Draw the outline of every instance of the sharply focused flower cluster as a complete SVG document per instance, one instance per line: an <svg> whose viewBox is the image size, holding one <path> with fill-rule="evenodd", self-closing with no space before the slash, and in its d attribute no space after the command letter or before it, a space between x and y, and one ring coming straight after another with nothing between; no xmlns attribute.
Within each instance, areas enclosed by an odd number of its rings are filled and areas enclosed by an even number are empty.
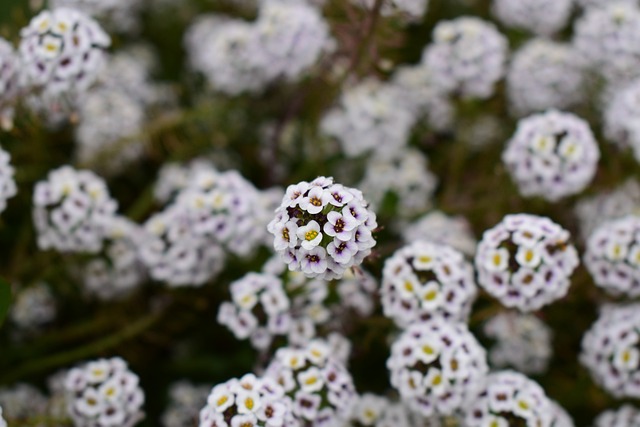
<svg viewBox="0 0 640 427"><path fill-rule="evenodd" d="M516 133L509 142L502 158L519 188L521 194L526 197L541 196L552 202L580 192L589 184L595 175L600 154L596 141L587 122L572 114L552 110L545 113L534 115L520 121Z"/></svg>
<svg viewBox="0 0 640 427"><path fill-rule="evenodd" d="M117 209L117 203L110 196L105 182L99 177L89 170L76 170L69 166L64 166L50 172L47 179L36 184L33 199L33 216L35 225L38 232L38 245L42 250L53 249L63 252L81 252L96 253L101 250L105 236L105 228Z"/></svg>
<svg viewBox="0 0 640 427"><path fill-rule="evenodd" d="M486 230L478 247L475 260L479 284L489 293L507 307L515 307L524 312L536 310L566 295L570 285L569 278L579 263L577 251L569 241L569 232L547 218L527 214L507 215L496 227Z"/></svg>
<svg viewBox="0 0 640 427"><path fill-rule="evenodd" d="M638 305L604 307L597 320L585 334L582 340L582 351L579 359L590 372L594 380L608 392L618 398L628 397L635 398L640 397L640 382L639 378L640 366L640 308Z"/></svg>
<svg viewBox="0 0 640 427"><path fill-rule="evenodd" d="M360 265L369 254L376 243L372 233L377 228L376 215L370 210L360 191L334 183L332 178L319 177L309 183L305 181L288 187L282 203L276 211L276 217L268 224L268 231L274 235L274 247L292 271L301 271L309 277L316 277L329 280L341 277L347 269Z"/></svg>
<svg viewBox="0 0 640 427"><path fill-rule="evenodd" d="M564 109L577 105L584 99L586 74L582 58L572 46L543 39L533 39L513 54L506 78L508 99L515 115L522 116L536 112L541 112L551 108Z"/></svg>
<svg viewBox="0 0 640 427"><path fill-rule="evenodd" d="M117 425L124 427L131 427L137 424L143 417L142 406L144 402L144 394L139 384L139 377L129 370L125 360L117 358L95 360L84 365L70 370L67 375L65 382L65 387L67 394L68 411L76 427L105 427Z"/></svg>
<svg viewBox="0 0 640 427"><path fill-rule="evenodd" d="M513 312L503 312L492 317L484 326L483 331L486 336L496 341L495 345L489 349L489 360L491 365L499 368L512 367L526 374L540 374L546 371L552 356L552 331L546 324L535 316L530 314L521 314Z"/></svg>
<svg viewBox="0 0 640 427"><path fill-rule="evenodd" d="M356 394L351 376L341 363L332 357L330 349L327 344L316 339L301 349L296 349L288 347L279 349L265 373L265 377L274 381L282 387L289 402L293 416L303 425L324 425L334 427L340 426L351 415L356 399Z"/></svg>
<svg viewBox="0 0 640 427"><path fill-rule="evenodd" d="M438 82L444 90L464 97L484 99L493 96L495 84L504 76L508 43L506 38L500 34L493 24L474 17L464 17L451 21L442 21L438 23L433 32L433 44L427 47L423 54L423 62L433 72L434 80Z"/></svg>
<svg viewBox="0 0 640 427"><path fill-rule="evenodd" d="M604 116L605 126L605 132L608 138L622 148L630 148L636 159L640 164L640 126L636 118L640 115L640 79L632 81L628 86L623 86L616 92L606 108Z"/></svg>
<svg viewBox="0 0 640 427"><path fill-rule="evenodd" d="M493 11L496 17L506 26L526 30L539 35L547 36L558 32L566 26L572 11L572 0L493 0Z"/></svg>
<svg viewBox="0 0 640 427"><path fill-rule="evenodd" d="M505 427L519 425L552 427L556 425L554 417L554 407L552 402L546 395L543 389L535 382L515 371L499 371L489 375L483 387L476 393L474 401L467 409L467 415L464 422L467 427L479 427L490 426Z"/></svg>
<svg viewBox="0 0 640 427"><path fill-rule="evenodd" d="M393 319L398 326L405 327L412 323L427 320L435 316L442 316L453 322L466 322L477 293L472 266L461 253L450 247L426 241L417 241L400 249L387 259L384 265L381 298L385 315Z"/></svg>
<svg viewBox="0 0 640 427"><path fill-rule="evenodd" d="M488 371L486 360L486 353L464 324L446 321L439 316L426 322L411 324L391 346L391 355L387 361L387 366L390 372L392 386L397 389L401 397L413 409L425 416L437 415L449 415L464 407L470 397L480 385Z"/></svg>

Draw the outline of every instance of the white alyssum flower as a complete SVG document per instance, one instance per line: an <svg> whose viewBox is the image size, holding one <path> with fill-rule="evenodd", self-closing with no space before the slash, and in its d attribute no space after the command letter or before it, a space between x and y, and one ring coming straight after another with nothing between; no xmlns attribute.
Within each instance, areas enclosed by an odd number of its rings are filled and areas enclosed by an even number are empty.
<svg viewBox="0 0 640 427"><path fill-rule="evenodd" d="M577 251L570 241L569 232L547 218L528 214L506 215L499 224L485 232L476 252L475 264L478 275L478 283L489 293L507 307L514 307L523 312L534 311L565 296L570 285L569 278L579 263Z"/></svg>
<svg viewBox="0 0 640 427"><path fill-rule="evenodd" d="M539 384L520 373L508 370L492 373L486 378L485 383L476 393L472 402L466 411L465 426L474 427L494 426L505 427L513 425L525 425L545 427L552 427L558 425L556 423L553 402L546 396L545 392Z"/></svg>
<svg viewBox="0 0 640 427"><path fill-rule="evenodd" d="M52 95L59 95L82 92L93 83L104 64L104 50L110 46L110 38L93 19L74 9L59 8L50 11L46 9L32 19L28 26L22 29L19 51L21 62L21 77L25 86L29 88L38 88Z"/></svg>
<svg viewBox="0 0 640 427"><path fill-rule="evenodd" d="M48 285L44 283L40 283L20 290L17 294L11 308L10 315L10 319L18 328L26 330L36 330L51 322L55 319L57 312L57 307L56 300Z"/></svg>
<svg viewBox="0 0 640 427"><path fill-rule="evenodd" d="M321 425L335 427L342 426L351 414L356 400L356 393L351 376L344 366L332 356L329 346L324 341L314 340L302 348L287 347L279 349L265 373L265 378L269 378L283 387L285 395L291 403L292 413L296 421L303 425Z"/></svg>
<svg viewBox="0 0 640 427"><path fill-rule="evenodd" d="M508 143L502 157L522 195L526 197L539 196L553 202L565 197L579 193L586 188L595 175L600 157L600 151L588 123L573 114L552 110L545 113L537 114L519 121L517 131Z"/></svg>
<svg viewBox="0 0 640 427"><path fill-rule="evenodd" d="M610 0L575 0L577 5L583 8L587 8L598 7L602 8L610 5L613 2ZM638 4L637 0L615 0L616 4L617 3Z"/></svg>
<svg viewBox="0 0 640 427"><path fill-rule="evenodd" d="M408 427L414 425L413 420L416 417L410 411L408 407L401 402L394 401L384 396L380 396L370 393L365 393L358 396L351 417L351 425L362 427L368 426L375 427Z"/></svg>
<svg viewBox="0 0 640 427"><path fill-rule="evenodd" d="M87 293L102 300L112 300L125 297L133 292L146 278L146 272L138 251L138 247L143 232L140 226L121 216L116 216L107 221L105 228L105 239L102 251L81 267L84 286Z"/></svg>
<svg viewBox="0 0 640 427"><path fill-rule="evenodd" d="M9 153L0 147L0 212L6 210L7 200L11 198L17 194L17 188L14 177L15 170L14 169L10 162L11 158Z"/></svg>
<svg viewBox="0 0 640 427"><path fill-rule="evenodd" d="M38 236L38 245L41 250L53 249L63 252L80 252L97 253L102 249L107 223L115 214L117 207L117 202L110 196L105 182L91 171L85 170L77 170L69 166L63 166L50 172L46 180L38 182L35 187L33 199L33 217Z"/></svg>
<svg viewBox="0 0 640 427"><path fill-rule="evenodd" d="M575 427L574 421L567 411L555 401L552 400L551 402L553 409L554 422L553 427Z"/></svg>
<svg viewBox="0 0 640 427"><path fill-rule="evenodd" d="M161 423L163 427L182 427L193 426L198 423L200 410L206 405L208 396L210 391L210 387L204 386L197 386L187 381L179 381L171 385L169 389L169 404L166 409L162 414Z"/></svg>
<svg viewBox="0 0 640 427"><path fill-rule="evenodd" d="M614 189L603 192L591 197L582 199L575 205L574 212L578 220L582 239L586 242L596 228L605 222L628 215L636 213L640 213L640 185L636 180L630 179Z"/></svg>
<svg viewBox="0 0 640 427"><path fill-rule="evenodd" d="M596 419L594 423L594 427L628 427L638 425L640 425L640 410L634 406L627 404L615 410L608 410L600 414Z"/></svg>
<svg viewBox="0 0 640 427"><path fill-rule="evenodd" d="M7 423L6 422L3 417L2 413L3 411L1 405L0 408L0 427L8 427Z"/></svg>
<svg viewBox="0 0 640 427"><path fill-rule="evenodd" d="M622 148L630 148L639 164L640 162L640 126L637 119L640 114L640 79L636 79L628 85L623 85L616 91L611 99L607 104L604 113L604 118L605 134L608 139L617 145Z"/></svg>
<svg viewBox="0 0 640 427"><path fill-rule="evenodd" d="M432 200L437 184L437 177L429 171L427 158L418 150L411 148L406 148L398 151L389 157L374 156L369 159L365 175L358 186L370 203L371 208L376 211L380 209L386 194L395 194L397 201L396 214L401 217L410 217L428 210L432 204Z"/></svg>
<svg viewBox="0 0 640 427"><path fill-rule="evenodd" d="M64 7L74 9L82 12L100 21L105 23L108 27L120 32L129 33L135 33L140 28L140 14L145 5L142 0L49 0L49 4L53 9Z"/></svg>
<svg viewBox="0 0 640 427"><path fill-rule="evenodd" d="M124 427L134 427L144 416L142 409L145 398L144 393L139 384L139 377L129 369L126 362L118 356L110 359L100 359L89 362L68 371L65 381L65 388L67 395L68 412L76 427L105 427L117 425Z"/></svg>
<svg viewBox="0 0 640 427"><path fill-rule="evenodd" d="M221 271L225 263L225 253L218 243L213 240L195 232L195 226L187 210L181 205L173 204L161 212L154 215L143 225L144 231L140 240L139 247L140 257L154 280L162 281L173 287L192 286L201 286L214 277Z"/></svg>
<svg viewBox="0 0 640 427"><path fill-rule="evenodd" d="M573 46L539 38L527 43L515 52L509 66L506 78L508 99L513 110L514 115L521 116L537 112L542 112L552 108L565 109L572 107L583 101L586 90L585 85L586 75L584 61Z"/></svg>
<svg viewBox="0 0 640 427"><path fill-rule="evenodd" d="M363 155L371 152L385 158L391 157L407 145L411 130L417 119L416 113L413 109L413 105L400 96L402 92L397 90L394 86L382 83L376 80L368 79L343 91L338 104L323 117L321 124L322 132L338 140L344 154L349 158Z"/></svg>
<svg viewBox="0 0 640 427"><path fill-rule="evenodd" d="M509 27L516 28L528 31L538 35L547 36L554 34L562 30L567 24L571 15L573 7L573 0L493 0L492 5L493 14L497 17L500 22Z"/></svg>
<svg viewBox="0 0 640 427"><path fill-rule="evenodd" d="M522 314L514 312L502 312L489 319L483 327L484 334L495 341L494 346L489 349L489 361L492 366L499 368L512 367L525 374L540 374L546 372L553 353L552 344L552 331L543 321L531 314Z"/></svg>
<svg viewBox="0 0 640 427"><path fill-rule="evenodd" d="M431 211L431 212L417 219L403 227L402 234L404 242L408 244L420 240L427 241L448 246L468 256L473 256L475 253L477 242L469 223L463 216L449 216L440 211Z"/></svg>
<svg viewBox="0 0 640 427"><path fill-rule="evenodd" d="M384 16L400 15L404 17L410 22L418 22L423 18L427 11L429 4L429 0L392 0L383 2L381 9L381 14ZM375 0L352 0L353 3L361 7L368 9L372 9L375 4Z"/></svg>
<svg viewBox="0 0 640 427"><path fill-rule="evenodd" d="M19 93L19 71L21 66L17 55L10 43L0 37L0 127L10 127L13 116L13 105L17 100L16 98Z"/></svg>
<svg viewBox="0 0 640 427"><path fill-rule="evenodd" d="M368 208L368 204L360 191L334 183L333 178L319 177L309 183L305 181L289 186L274 219L268 224L268 231L274 235L274 248L292 271L301 271L307 276L328 280L340 278L347 269L360 265L369 254L376 243L372 233L377 228L376 215Z"/></svg>
<svg viewBox="0 0 640 427"><path fill-rule="evenodd" d="M387 361L387 366L390 371L392 386L399 391L402 400L414 410L427 417L434 415L450 415L464 407L487 373L486 352L464 324L447 321L441 317L436 317L426 322L411 324L391 346L391 355Z"/></svg>
<svg viewBox="0 0 640 427"><path fill-rule="evenodd" d="M396 251L384 264L381 297L384 314L394 320L399 327L406 327L412 323L427 320L435 316L442 316L451 321L466 322L477 293L472 266L461 253L447 246L426 241L416 241Z"/></svg>
<svg viewBox="0 0 640 427"><path fill-rule="evenodd" d="M0 388L0 406L5 410L1 414L5 419L19 425L30 421L34 418L42 417L46 415L47 399L37 388L29 384L23 383L18 383L9 387L4 387ZM0 425L3 423L0 417Z"/></svg>
<svg viewBox="0 0 640 427"><path fill-rule="evenodd" d="M435 28L433 34L433 43L424 50L423 57L423 62L432 72L435 80L448 92L467 98L474 98L485 99L491 97L494 92L495 84L504 77L508 43L506 39L495 27L492 23L473 17L461 17L451 21L441 21Z"/></svg>
<svg viewBox="0 0 640 427"><path fill-rule="evenodd" d="M622 306L608 305L603 307L597 320L585 334L582 340L582 350L580 356L580 361L590 372L595 381L604 389L616 398L640 398L640 385L637 380L640 369L640 306L636 304Z"/></svg>
<svg viewBox="0 0 640 427"><path fill-rule="evenodd" d="M637 4L621 2L607 2L606 7L598 8L588 8L575 24L573 42L576 48L588 62L593 71L602 76L606 81L619 85L640 76L640 45L636 42L640 36L640 9Z"/></svg>

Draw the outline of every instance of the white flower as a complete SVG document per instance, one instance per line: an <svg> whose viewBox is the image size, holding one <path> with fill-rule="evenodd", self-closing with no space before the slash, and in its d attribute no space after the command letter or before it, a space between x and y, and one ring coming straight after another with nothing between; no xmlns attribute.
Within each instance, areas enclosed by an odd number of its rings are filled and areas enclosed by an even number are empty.
<svg viewBox="0 0 640 427"><path fill-rule="evenodd" d="M297 229L296 234L301 243L301 247L309 251L319 245L322 241L323 235L320 230L320 226L315 220L311 220L308 224Z"/></svg>
<svg viewBox="0 0 640 427"><path fill-rule="evenodd" d="M619 427L637 425L640 421L640 411L634 406L627 404L616 410L608 410L600 414L596 419L594 425L596 427L613 427L611 426Z"/></svg>
<svg viewBox="0 0 640 427"><path fill-rule="evenodd" d="M570 17L572 10L572 4L571 0L494 0L492 9L494 14L505 25L511 27L524 29L540 35L551 35L561 30L567 23Z"/></svg>

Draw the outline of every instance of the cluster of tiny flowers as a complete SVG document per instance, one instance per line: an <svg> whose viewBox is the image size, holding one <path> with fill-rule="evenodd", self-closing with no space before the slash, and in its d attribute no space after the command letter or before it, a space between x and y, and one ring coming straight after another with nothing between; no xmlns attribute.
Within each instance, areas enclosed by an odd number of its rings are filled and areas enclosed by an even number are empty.
<svg viewBox="0 0 640 427"><path fill-rule="evenodd" d="M420 21L427 11L429 4L429 0L390 0L382 3L381 11L380 11L383 16L389 16L397 14L400 14L404 16L410 21ZM352 0L352 2L360 6L371 10L375 4L375 0Z"/></svg>
<svg viewBox="0 0 640 427"><path fill-rule="evenodd" d="M162 416L161 421L162 427L182 427L193 426L198 423L200 410L207 404L207 398L210 391L210 387L194 385L187 381L181 381L171 385L169 389L169 404Z"/></svg>
<svg viewBox="0 0 640 427"><path fill-rule="evenodd" d="M139 27L139 14L145 4L140 0L102 0L98 1L94 0L49 0L50 6L54 9L63 7L75 9L80 11L107 24L109 28L122 32L131 32L136 31Z"/></svg>
<svg viewBox="0 0 640 427"><path fill-rule="evenodd" d="M571 45L563 44L543 39L535 39L522 47L514 54L506 76L508 99L515 115L520 116L545 111L550 108L565 109L580 103L584 99L585 69L582 59L578 53Z"/></svg>
<svg viewBox="0 0 640 427"><path fill-rule="evenodd" d="M491 97L494 92L495 84L504 76L507 51L507 39L497 30L493 24L474 17L462 17L452 21L440 21L434 30L433 37L433 44L427 47L423 55L423 63L433 72L434 80L438 82L444 90L464 97L484 99Z"/></svg>
<svg viewBox="0 0 640 427"><path fill-rule="evenodd" d="M67 395L68 411L76 427L103 427L112 426L131 427L138 423L143 417L142 406L144 402L144 394L139 385L139 377L129 370L125 361L119 358L111 359L101 359L87 363L83 366L71 369L67 374L65 381L65 388Z"/></svg>
<svg viewBox="0 0 640 427"><path fill-rule="evenodd" d="M585 367L587 367L595 381L611 394L617 398L629 397L636 398L640 397L640 378L638 374L640 370L640 306L635 304L626 306L605 306L596 321L584 335L582 341L582 351L580 355L580 360Z"/></svg>
<svg viewBox="0 0 640 427"><path fill-rule="evenodd" d="M291 271L301 271L307 276L328 280L340 278L348 268L360 265L369 254L376 243L372 233L377 228L376 215L370 210L360 191L334 183L332 178L319 177L309 183L305 181L288 187L282 203L276 211L276 217L268 224L268 231L274 235L274 247L288 266Z"/></svg>
<svg viewBox="0 0 640 427"><path fill-rule="evenodd" d="M15 98L18 94L19 90L19 77L18 72L20 68L18 57L14 51L12 46L5 40L0 37L0 127L9 127L13 114L12 105L16 102Z"/></svg>
<svg viewBox="0 0 640 427"><path fill-rule="evenodd" d="M376 302L374 296L378 289L378 282L371 274L361 269L350 269L345 272L342 278L338 281L336 290L340 298L340 301L336 309L341 310L353 309L359 316L364 317L370 316L374 311ZM342 319L338 314L334 319Z"/></svg>
<svg viewBox="0 0 640 427"><path fill-rule="evenodd" d="M553 408L553 412L554 422L551 427L575 427L574 421L567 411L555 401L552 400L551 403Z"/></svg>
<svg viewBox="0 0 640 427"><path fill-rule="evenodd" d="M475 261L479 284L489 293L507 307L515 307L524 312L537 310L550 303L565 296L570 285L569 278L579 263L577 251L569 241L569 232L547 218L526 214L507 215L499 224L485 232L477 250Z"/></svg>
<svg viewBox="0 0 640 427"><path fill-rule="evenodd" d="M330 348L324 341L314 340L303 348L299 349L288 347L279 349L265 373L265 377L273 380L282 386L286 396L290 402L292 414L302 425L321 425L329 427L337 427L343 425L353 411L353 406L356 401L356 393L351 376L342 363L332 357Z"/></svg>
<svg viewBox="0 0 640 427"><path fill-rule="evenodd" d="M85 289L89 294L94 295L103 300L111 300L127 296L146 279L146 272L138 254L138 243L142 237L142 231L138 225L121 216L115 216L108 221L105 227L105 238L103 248L100 254L92 258L82 270L82 276Z"/></svg>
<svg viewBox="0 0 640 427"><path fill-rule="evenodd" d="M31 385L24 383L19 383L10 387L0 388L0 407L4 408L3 416L12 422L12 426L17 425L31 424L34 420L45 415L47 408L47 399L38 389Z"/></svg>
<svg viewBox="0 0 640 427"><path fill-rule="evenodd" d="M572 12L573 4L572 0L493 0L493 12L500 22L509 27L521 29L531 32L538 35L548 36L560 31L566 26Z"/></svg>
<svg viewBox="0 0 640 427"><path fill-rule="evenodd" d="M187 52L193 69L204 74L211 85L217 90L233 95L245 92L259 92L270 83L280 78L295 79L315 63L321 55L325 51L333 44L328 26L316 8L303 2L262 1L260 7L259 16L255 23L226 19L213 15L205 16L196 21L187 33L185 41Z"/></svg>
<svg viewBox="0 0 640 427"><path fill-rule="evenodd" d="M358 186L366 197L374 211L379 210L386 195L390 193L395 195L398 202L396 209L397 216L412 217L431 208L433 195L437 184L437 178L429 171L427 158L418 150L411 148L407 148L398 151L389 158L375 156L370 159L363 179Z"/></svg>
<svg viewBox="0 0 640 427"><path fill-rule="evenodd" d="M517 184L520 192L524 197L540 196L552 202L580 192L587 187L595 175L600 154L599 148L588 123L572 114L552 110L545 113L537 114L519 121L516 133L508 143L503 155L503 160Z"/></svg>
<svg viewBox="0 0 640 427"><path fill-rule="evenodd" d="M16 296L11 309L10 316L11 320L18 328L28 330L35 330L51 322L55 319L57 312L57 306L56 301L51 291L45 283L40 283L21 290Z"/></svg>
<svg viewBox="0 0 640 427"><path fill-rule="evenodd" d="M492 366L499 368L512 367L526 374L540 374L546 372L552 355L552 331L546 324L535 316L530 314L521 314L513 312L502 312L491 318L484 326L483 331L486 336L496 341L495 345L489 349L489 360Z"/></svg>
<svg viewBox="0 0 640 427"><path fill-rule="evenodd" d="M412 425L412 415L406 406L400 402L395 402L386 397L375 395L368 392L358 396L351 417L351 425L355 427L408 427Z"/></svg>
<svg viewBox="0 0 640 427"><path fill-rule="evenodd" d="M438 211L432 211L409 224L405 227L402 233L404 242L409 243L422 240L448 246L459 251L468 256L473 256L475 253L477 242L469 223L463 216L448 216L442 212Z"/></svg>
<svg viewBox="0 0 640 427"><path fill-rule="evenodd" d="M223 268L225 261L225 255L223 249L213 240L194 232L194 225L187 210L184 206L175 204L149 218L143 226L144 232L140 241L139 254L151 277L155 280L162 281L173 287L192 286L200 286L217 275Z"/></svg>
<svg viewBox="0 0 640 427"><path fill-rule="evenodd" d="M585 242L597 227L603 223L610 220L631 214L640 212L640 184L633 179L629 179L614 190L598 194L589 198L584 198L577 203L574 212L579 221L581 236Z"/></svg>
<svg viewBox="0 0 640 427"><path fill-rule="evenodd" d="M3 417L3 411L1 405L0 408L0 427L8 427L6 422Z"/></svg>
<svg viewBox="0 0 640 427"><path fill-rule="evenodd" d="M206 400L206 404L200 412L200 427L219 426L244 427L280 427L296 425L291 412L292 402L286 397L284 388L273 379L268 377L259 378L252 374L247 374L239 379L233 379L213 387Z"/></svg>
<svg viewBox="0 0 640 427"><path fill-rule="evenodd" d="M162 204L166 204L171 201L175 200L177 195L188 186L188 183L193 181L192 177L195 177L200 171L205 172L216 168L212 162L205 158L198 157L185 164L169 162L164 164L160 170L153 190L155 200Z"/></svg>
<svg viewBox="0 0 640 427"><path fill-rule="evenodd" d="M58 95L85 90L94 82L104 63L104 50L111 45L110 39L95 21L77 10L65 8L61 8L50 11L45 10L31 20L30 24L20 32L22 38L19 49L21 60L21 73L28 87L42 88L46 93Z"/></svg>
<svg viewBox="0 0 640 427"><path fill-rule="evenodd" d="M576 21L573 42L577 49L589 63L592 68L608 81L616 85L639 76L640 60L640 46L637 41L640 37L640 10L636 4L615 2L609 2L604 8L590 8Z"/></svg>
<svg viewBox="0 0 640 427"><path fill-rule="evenodd" d="M631 148L636 159L640 164L640 126L636 119L640 113L640 79L637 79L627 86L624 86L615 92L604 113L605 131L607 138L624 148Z"/></svg>
<svg viewBox="0 0 640 427"><path fill-rule="evenodd" d="M606 222L599 226L588 239L586 252L584 256L584 262L592 276L595 283L613 295L623 295L634 298L640 296L640 216L630 215L622 218Z"/></svg>
<svg viewBox="0 0 640 427"><path fill-rule="evenodd" d="M406 327L412 323L423 321L440 315L450 320L463 322L467 320L477 293L473 268L461 253L450 247L425 241L417 241L396 251L384 264L381 297L384 314L392 319L401 327Z"/></svg>
<svg viewBox="0 0 640 427"><path fill-rule="evenodd" d="M0 149L0 213L6 209L7 200L17 194L17 187L14 178L14 173L15 171L13 167L10 163L10 154L1 148Z"/></svg>
<svg viewBox="0 0 640 427"><path fill-rule="evenodd" d="M376 80L369 79L345 90L341 95L339 105L328 112L321 122L321 129L325 134L335 138L339 141L343 152L347 157L356 157L371 152L384 157L389 157L407 145L411 130L416 120L416 114L409 108L403 108L404 103L400 101L399 93L393 86L384 84Z"/></svg>
<svg viewBox="0 0 640 427"><path fill-rule="evenodd" d="M391 357L387 361L387 366L390 371L392 386L398 390L403 400L413 409L425 416L440 415L450 415L463 408L470 396L480 384L488 370L485 351L469 331L466 325L459 323L450 323L439 316L428 321L410 325L391 346Z"/></svg>
<svg viewBox="0 0 640 427"><path fill-rule="evenodd" d="M474 397L473 401L468 408L465 423L466 427L483 427L487 426L506 427L520 425L544 427L552 427L557 425L554 418L554 407L552 401L548 398L540 385L520 373L513 371L500 371L488 375L483 386Z"/></svg>
<svg viewBox="0 0 640 427"><path fill-rule="evenodd" d="M604 412L597 417L594 424L594 427L627 427L640 425L640 410L631 405L627 404L616 410L609 410Z"/></svg>
<svg viewBox="0 0 640 427"><path fill-rule="evenodd" d="M63 252L81 252L96 253L102 249L106 224L114 215L117 208L117 202L110 197L105 181L89 170L76 170L69 166L64 166L49 172L47 180L36 183L33 199L33 213L34 221L38 234L38 245L42 250L53 249Z"/></svg>

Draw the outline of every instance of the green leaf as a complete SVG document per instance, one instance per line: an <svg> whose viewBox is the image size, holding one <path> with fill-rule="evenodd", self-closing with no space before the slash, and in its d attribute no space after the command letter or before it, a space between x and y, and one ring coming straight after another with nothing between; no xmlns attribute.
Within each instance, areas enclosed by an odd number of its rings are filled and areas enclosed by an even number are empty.
<svg viewBox="0 0 640 427"><path fill-rule="evenodd" d="M0 326L2 325L5 318L8 313L11 302L12 295L11 292L11 288L8 282L0 277Z"/></svg>

